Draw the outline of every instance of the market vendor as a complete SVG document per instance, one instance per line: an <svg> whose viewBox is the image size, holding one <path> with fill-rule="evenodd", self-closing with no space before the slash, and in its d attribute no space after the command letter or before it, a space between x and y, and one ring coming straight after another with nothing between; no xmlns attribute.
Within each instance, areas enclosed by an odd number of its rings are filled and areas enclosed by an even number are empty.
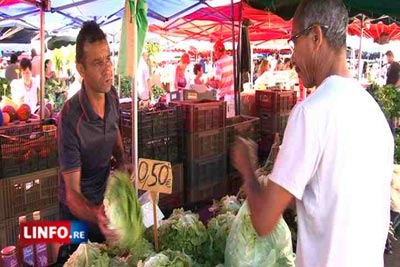
<svg viewBox="0 0 400 267"><path fill-rule="evenodd" d="M227 117L231 117L235 116L234 95L234 79L233 64L233 60L232 56L228 55L225 48L224 44L222 40L218 40L214 45L213 50L214 56L216 60L215 65L215 77L207 82L206 86L211 86L219 91L219 99L227 102Z"/></svg>
<svg viewBox="0 0 400 267"><path fill-rule="evenodd" d="M61 175L59 191L60 209L60 216L62 220L80 220L88 222L88 237L91 242L102 242L106 239L112 239L116 237L114 233L106 228L108 221L105 216L102 203L106 187L107 179L110 173L110 160L113 155L121 167L124 162L121 137L118 125L119 111L119 102L116 91L112 85L113 75L110 50L105 34L94 21L84 23L77 37L76 48L76 67L83 80L81 89L70 99L65 103L61 112L58 133L59 159Z"/></svg>
<svg viewBox="0 0 400 267"><path fill-rule="evenodd" d="M390 186L392 178L394 144L393 137L386 119L379 106L367 91L352 76L346 65L346 39L348 19L348 12L342 0L304 0L299 5L293 18L292 36L290 41L293 52L292 59L299 77L307 88L317 87L313 94L305 100L295 106L290 115L281 146L266 188L261 186L256 179L247 147L243 141L236 143L233 156L235 165L242 175L253 225L260 236L269 235L292 200L296 201L298 217L298 236L296 262L296 267L321 266L359 266L384 267L383 255L389 226L390 210Z"/></svg>
<svg viewBox="0 0 400 267"><path fill-rule="evenodd" d="M24 58L20 61L21 79L15 79L10 83L11 89L11 96L13 101L18 105L24 104L28 104L31 109L32 113L36 111L38 102L38 96L37 94L39 86L39 82L36 78L32 77L32 64L30 60L26 58Z"/></svg>

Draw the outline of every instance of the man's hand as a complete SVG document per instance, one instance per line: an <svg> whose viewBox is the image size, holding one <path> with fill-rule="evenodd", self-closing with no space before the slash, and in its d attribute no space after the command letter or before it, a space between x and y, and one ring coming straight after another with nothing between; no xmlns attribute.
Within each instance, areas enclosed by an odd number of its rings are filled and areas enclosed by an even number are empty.
<svg viewBox="0 0 400 267"><path fill-rule="evenodd" d="M238 170L245 179L248 179L255 176L254 174L257 167L257 159L258 158L254 159L254 151L251 151L254 149L251 144L247 143L248 141L241 138L237 138L233 146L231 154L234 167Z"/></svg>
<svg viewBox="0 0 400 267"><path fill-rule="evenodd" d="M104 205L102 204L101 206L97 208L97 213L98 225L101 231L105 237L107 241L111 243L115 243L119 238L119 236L114 230L110 230L108 227L109 223L109 219L107 217L105 213Z"/></svg>

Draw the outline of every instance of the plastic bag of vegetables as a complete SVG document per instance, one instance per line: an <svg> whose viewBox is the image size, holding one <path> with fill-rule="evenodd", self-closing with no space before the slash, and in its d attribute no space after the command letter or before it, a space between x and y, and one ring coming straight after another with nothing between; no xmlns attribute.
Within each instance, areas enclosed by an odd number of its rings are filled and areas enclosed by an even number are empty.
<svg viewBox="0 0 400 267"><path fill-rule="evenodd" d="M178 251L167 250L161 252L157 254L152 255L149 257L143 262L139 262L136 267L191 267L193 266L193 262L190 256L182 252Z"/></svg>
<svg viewBox="0 0 400 267"><path fill-rule="evenodd" d="M225 252L225 266L236 267L290 267L295 266L294 262L295 256L292 250L292 244L290 231L283 218L280 218L276 227L268 236L263 237L259 237L252 224L246 200L242 206L234 221L229 235L227 240Z"/></svg>

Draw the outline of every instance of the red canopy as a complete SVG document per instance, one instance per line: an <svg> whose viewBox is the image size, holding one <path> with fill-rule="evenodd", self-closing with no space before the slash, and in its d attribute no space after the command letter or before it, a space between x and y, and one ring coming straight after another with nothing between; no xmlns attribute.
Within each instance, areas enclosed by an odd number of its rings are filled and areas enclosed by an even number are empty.
<svg viewBox="0 0 400 267"><path fill-rule="evenodd" d="M35 0L0 0L0 6L6 6L19 3L27 3L25 2L35 3Z"/></svg>
<svg viewBox="0 0 400 267"><path fill-rule="evenodd" d="M364 30L363 37L369 38L373 38L376 43L383 44L393 40L400 40L400 26L394 23L387 25L382 22L373 23L366 21L363 26ZM348 27L348 34L354 35L361 36L361 28L362 22L358 19L351 23Z"/></svg>
<svg viewBox="0 0 400 267"><path fill-rule="evenodd" d="M231 5L224 6L213 8L209 7L201 9L180 19L165 23L160 26L156 25L150 25L149 31L165 36L169 35L182 37L187 39L191 39L211 41L222 39L227 41L232 39ZM291 21L286 21L270 12L255 9L243 2L234 4L235 37L237 39L239 27L237 23L240 19L240 8L242 5L242 13L241 20L248 19L253 23L248 28L250 41L281 39L289 38L291 27Z"/></svg>

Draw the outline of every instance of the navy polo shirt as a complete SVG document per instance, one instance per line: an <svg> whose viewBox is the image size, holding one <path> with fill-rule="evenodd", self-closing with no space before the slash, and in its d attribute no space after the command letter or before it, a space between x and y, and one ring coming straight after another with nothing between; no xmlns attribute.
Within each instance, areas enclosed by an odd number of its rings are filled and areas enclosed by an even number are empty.
<svg viewBox="0 0 400 267"><path fill-rule="evenodd" d="M107 181L110 171L110 160L112 156L112 152L117 140L119 113L119 102L115 87L111 88L110 92L106 93L105 108L105 114L103 119L94 112L90 104L84 86L83 88L65 103L61 113L58 129L58 137L59 159L61 174L81 170L81 174L80 185L82 194L91 202L97 205L103 201ZM60 181L59 194L60 202L65 204L65 185L63 177Z"/></svg>

